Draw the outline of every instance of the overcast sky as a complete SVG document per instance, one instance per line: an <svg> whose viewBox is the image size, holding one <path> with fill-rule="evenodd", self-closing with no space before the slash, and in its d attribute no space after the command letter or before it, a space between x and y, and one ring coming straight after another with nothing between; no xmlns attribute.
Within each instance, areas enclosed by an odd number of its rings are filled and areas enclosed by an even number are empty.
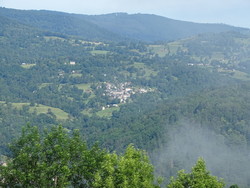
<svg viewBox="0 0 250 188"><path fill-rule="evenodd" d="M144 13L155 14L174 19L197 22L208 23L221 23L250 28L250 0L0 0L0 6L8 8L25 9L39 9L54 10L73 13L88 14L103 14L116 12L139 13Z"/></svg>

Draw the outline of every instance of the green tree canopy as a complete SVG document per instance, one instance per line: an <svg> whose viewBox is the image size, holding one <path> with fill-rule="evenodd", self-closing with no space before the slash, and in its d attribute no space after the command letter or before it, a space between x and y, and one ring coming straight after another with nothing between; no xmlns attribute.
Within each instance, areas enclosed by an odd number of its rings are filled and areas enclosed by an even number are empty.
<svg viewBox="0 0 250 188"><path fill-rule="evenodd" d="M6 166L0 166L0 186L7 187L74 187L113 188L117 187L124 188L130 187L131 188L143 187L148 188L158 187L154 182L153 167L150 163L146 153L140 150L135 149L133 145L129 145L124 155L119 155L102 150L96 145L89 149L86 144L80 138L78 131L74 131L72 134L61 126L55 126L50 131L46 131L41 135L37 127L28 126L23 129L22 136L11 145L12 154L12 158L8 161Z"/></svg>
<svg viewBox="0 0 250 188"><path fill-rule="evenodd" d="M201 158L199 158L195 166L192 168L191 173L185 173L184 170L182 170L178 172L178 176L176 178L172 177L171 180L170 184L166 187L171 188L223 188L225 185L223 181L222 180L218 180L217 177L210 175L210 172L206 169L206 165L204 160Z"/></svg>
<svg viewBox="0 0 250 188"><path fill-rule="evenodd" d="M147 155L142 150L135 149L133 145L129 145L126 150L124 155L120 156L114 153L106 155L106 159L102 163L103 168L100 169L96 174L95 179L94 188L148 188L160 187L153 184L154 180L153 171L153 166L149 162Z"/></svg>

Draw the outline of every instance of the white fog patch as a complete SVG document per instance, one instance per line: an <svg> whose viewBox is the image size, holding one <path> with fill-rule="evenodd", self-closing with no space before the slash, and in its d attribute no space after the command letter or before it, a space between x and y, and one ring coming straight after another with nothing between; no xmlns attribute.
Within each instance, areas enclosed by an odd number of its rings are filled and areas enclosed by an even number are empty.
<svg viewBox="0 0 250 188"><path fill-rule="evenodd" d="M200 125L183 122L181 126L167 133L169 134L170 140L167 144L162 146L159 152L153 156L153 160L156 167L163 176L171 176L176 175L176 170L184 169L188 172L191 168L196 162L199 157L203 157L206 162L207 168L213 176L214 175L224 179L227 184L236 184L240 185L240 182L246 185L250 185L250 168L249 164L250 158L250 152L245 148L237 148L233 149L225 144L225 138L221 135L216 134L212 131L206 128L201 127Z"/></svg>

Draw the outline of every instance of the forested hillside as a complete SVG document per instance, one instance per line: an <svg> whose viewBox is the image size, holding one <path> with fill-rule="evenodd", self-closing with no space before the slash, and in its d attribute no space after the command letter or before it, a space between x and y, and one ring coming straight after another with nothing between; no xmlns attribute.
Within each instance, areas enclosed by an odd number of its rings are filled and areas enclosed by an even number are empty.
<svg viewBox="0 0 250 188"><path fill-rule="evenodd" d="M124 13L115 13L111 14L92 16L85 16L85 19L95 24L112 32L120 34L122 36L143 41L147 42L168 41L173 41L179 39L185 38L199 34L206 33L217 33L229 31L243 31L248 30L243 28L238 28L222 24L200 24L191 22L175 20L155 15L143 14L131 14L131 15Z"/></svg>
<svg viewBox="0 0 250 188"><path fill-rule="evenodd" d="M116 13L104 15L87 15L71 14L59 12L42 10L40 11L20 10L0 8L0 15L7 17L33 27L67 35L72 35L80 37L86 40L113 41L135 40L147 42L166 41L172 41L204 33L217 33L231 31L243 32L249 29L239 28L222 24L201 24L189 22L175 20L155 15L143 14L134 14L130 15L126 13Z"/></svg>
<svg viewBox="0 0 250 188"><path fill-rule="evenodd" d="M199 156L205 158L208 167L216 175L225 179L227 185L236 183L242 187L249 187L250 183L247 175L249 171L244 164L249 161L250 131L249 120L250 114L250 78L249 74L250 52L250 33L244 29L220 25L193 25L189 23L179 22L149 15L138 15L116 14L97 16L75 15L46 11L27 11L13 10L0 8L0 154L10 157L11 152L6 145L21 135L22 126L27 124L36 125L39 130L49 129L55 125L61 124L69 132L77 128L91 148L97 141L101 148L122 153L132 143L136 147L147 151L158 175L165 177L165 183L182 168L190 169ZM183 33L177 36L172 36L162 30L154 36L143 25L153 22L158 19L157 24L161 25L166 22L171 21L171 25L165 25L165 30L171 32L175 31L177 26L181 28L191 27L203 33L195 36L196 32ZM135 25L139 26L137 31L146 30L140 35L129 31L134 30ZM118 25L125 22L123 32L121 27L114 28L111 23ZM166 42L143 43L147 41L163 40ZM228 155L222 155L217 146ZM221 160L215 161L213 156L218 156ZM197 146L198 150L193 148L198 143L205 143ZM231 27L234 31L224 32ZM175 41L167 42L177 38L183 38ZM167 39L164 33L172 37ZM211 134L213 139L207 139ZM233 159L226 156L236 156ZM135 23L140 22L142 26ZM228 168L230 161L232 165Z"/></svg>

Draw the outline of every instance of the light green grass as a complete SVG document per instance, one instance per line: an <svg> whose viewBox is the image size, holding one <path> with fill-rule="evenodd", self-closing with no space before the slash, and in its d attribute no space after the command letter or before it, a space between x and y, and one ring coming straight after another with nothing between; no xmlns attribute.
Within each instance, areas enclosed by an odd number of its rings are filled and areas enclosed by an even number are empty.
<svg viewBox="0 0 250 188"><path fill-rule="evenodd" d="M91 88L91 84L92 86L91 82L90 84L76 84L75 86L79 89L83 90L84 92L88 91L86 92L90 92L91 95L85 100L83 101L86 105L89 101L89 100L97 96L93 93L93 92Z"/></svg>
<svg viewBox="0 0 250 188"><path fill-rule="evenodd" d="M91 85L92 84L76 84L75 86L79 89L86 91L87 90L91 90L92 92Z"/></svg>
<svg viewBox="0 0 250 188"><path fill-rule="evenodd" d="M139 69L142 68L144 69L146 66L144 63L136 62L133 64L134 67Z"/></svg>
<svg viewBox="0 0 250 188"><path fill-rule="evenodd" d="M46 36L43 38L47 41L52 40L58 40L65 41L65 39L60 37L54 36Z"/></svg>
<svg viewBox="0 0 250 188"><path fill-rule="evenodd" d="M18 109L18 110L22 109L23 106L28 106L31 104L29 103L11 103L13 107Z"/></svg>
<svg viewBox="0 0 250 188"><path fill-rule="evenodd" d="M86 109L82 111L81 112L81 113L88 116L92 116L93 114L93 112L92 114L90 110L92 109Z"/></svg>
<svg viewBox="0 0 250 188"><path fill-rule="evenodd" d="M112 108L108 108L104 110L102 110L97 112L96 115L100 117L109 118L111 117L113 112L115 111L119 111L120 107L110 107Z"/></svg>
<svg viewBox="0 0 250 188"><path fill-rule="evenodd" d="M74 78L78 77L82 77L82 74L78 73L74 73L74 74L69 75Z"/></svg>
<svg viewBox="0 0 250 188"><path fill-rule="evenodd" d="M55 113L56 118L59 120L64 120L68 119L69 114L58 108L56 108L48 106L42 105L41 104L38 106L30 107L30 112L34 112L36 110L37 113L39 114L43 113L47 113L50 108L52 112L54 115Z"/></svg>
<svg viewBox="0 0 250 188"><path fill-rule="evenodd" d="M36 65L37 64L23 64L20 66L26 69L28 69Z"/></svg>
<svg viewBox="0 0 250 188"><path fill-rule="evenodd" d="M46 87L52 84L50 83L43 83L39 85L39 89Z"/></svg>
<svg viewBox="0 0 250 188"><path fill-rule="evenodd" d="M105 55L110 51L100 50L93 50L92 52L91 50L91 54L104 55Z"/></svg>
<svg viewBox="0 0 250 188"><path fill-rule="evenodd" d="M38 104L40 105L30 106L30 103L12 103L12 106L15 108L19 109L19 110L23 108L23 106L29 106L29 112L32 113L35 111L37 112L37 114L45 113L45 114L47 113L50 108L52 112L54 115L55 113L55 115L58 120L64 120L68 119L68 116L69 114L58 108L56 108L44 105Z"/></svg>
<svg viewBox="0 0 250 188"><path fill-rule="evenodd" d="M235 72L234 70L233 77L234 78L245 81L250 81L250 77L249 74L248 74L244 72L238 71L236 70Z"/></svg>

